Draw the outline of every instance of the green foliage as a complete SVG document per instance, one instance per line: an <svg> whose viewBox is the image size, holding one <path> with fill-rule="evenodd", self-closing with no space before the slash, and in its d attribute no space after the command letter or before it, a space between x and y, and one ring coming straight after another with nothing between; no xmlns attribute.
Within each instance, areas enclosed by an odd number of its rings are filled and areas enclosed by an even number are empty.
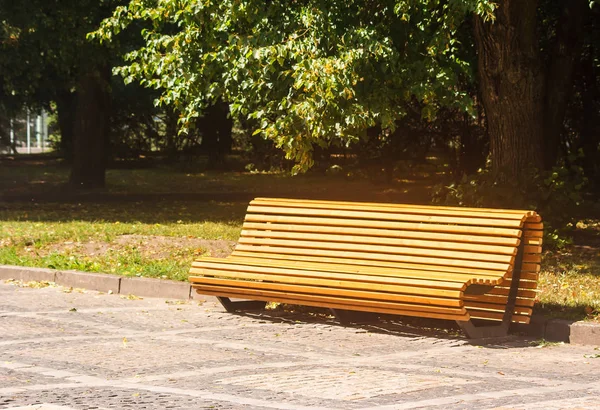
<svg viewBox="0 0 600 410"><path fill-rule="evenodd" d="M489 168L480 169L478 173L470 177L465 175L460 182L447 185L439 185L435 187L433 194L433 203L461 206L524 209L536 210L544 219L545 232L544 245L551 248L562 247L570 241L565 235L566 229L572 227L577 208L583 205L585 188L587 180L580 166L562 164L547 172L539 172L535 170L524 170L519 179L515 180L509 180L492 174ZM570 160L577 159L572 155Z"/></svg>
<svg viewBox="0 0 600 410"><path fill-rule="evenodd" d="M365 136L366 129L376 125L393 130L395 120L405 116L405 104L415 99L422 103L421 118L433 120L439 106L452 106L471 111L470 97L457 86L458 75L470 75L470 67L458 55L460 44L456 37L457 30L471 11L492 19L494 2L481 0L462 0L447 2L436 0L385 1L374 3L356 0L294 1L231 0L216 2L189 0L133 0L126 6L118 8L91 37L108 42L135 23L148 27L143 33L145 44L127 54L128 65L115 69L127 82L138 81L161 92L157 104L170 104L183 113L179 124L185 133L205 106L221 98L230 103L233 115L256 123L254 132L270 139L297 163L296 171L305 170L312 165L313 145L326 146L332 143L348 145Z"/></svg>
<svg viewBox="0 0 600 410"><path fill-rule="evenodd" d="M58 0L32 0L27 2L27 7L12 0L0 0L0 52L3 56L0 60L0 95L5 103L17 111L25 104L33 106L37 104L46 105L60 93L71 90L81 67L107 60L107 47L86 41L86 33L96 27L103 18L108 16L119 0L81 0L74 2L66 2Z"/></svg>

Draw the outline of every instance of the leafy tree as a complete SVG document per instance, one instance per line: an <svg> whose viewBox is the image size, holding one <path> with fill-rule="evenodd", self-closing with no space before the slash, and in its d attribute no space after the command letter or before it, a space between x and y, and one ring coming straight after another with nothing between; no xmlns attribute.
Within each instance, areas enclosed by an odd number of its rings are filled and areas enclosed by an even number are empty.
<svg viewBox="0 0 600 410"><path fill-rule="evenodd" d="M455 34L469 12L476 12L486 20L492 17L493 3L482 0L445 1L433 0L411 1L318 1L310 0L265 2L258 0L207 2L188 0L132 0L127 7L118 7L111 18L105 20L94 36L108 42L132 23L141 21L152 26L143 32L146 44L128 54L130 64L116 69L128 82L137 81L162 91L159 102L173 105L183 113L181 124L184 131L190 128L205 107L221 99L229 103L233 114L257 122L257 132L272 140L297 162L296 170L304 170L311 166L313 145L326 146L332 143L348 145L365 137L367 128L376 126L393 131L397 120L406 115L406 105L416 99L421 105L421 117L432 120L441 105L469 110L471 102L468 94L457 86L458 76L469 71L469 65L458 56L458 43Z"/></svg>
<svg viewBox="0 0 600 410"><path fill-rule="evenodd" d="M66 148L73 152L70 180L73 185L88 187L103 186L106 163L106 143L108 135L110 108L110 56L108 47L86 41L86 34L99 24L102 19L110 14L117 2L112 0L85 0L74 2L65 2L58 0L31 0L26 7L19 3L9 0L0 0L0 8L6 39L0 43L3 58L0 64L4 93L14 96L12 105L41 103L47 105L52 101L56 102L61 135Z"/></svg>
<svg viewBox="0 0 600 410"><path fill-rule="evenodd" d="M256 131L271 139L298 163L296 170L304 170L311 165L313 146L346 145L359 141L374 127L386 130L387 135L396 135L395 129L415 101L420 105L422 119L433 120L440 107L458 108L473 114L470 97L479 94L485 110L494 176L504 174L511 179L526 175L524 168L550 169L557 161L566 109L571 96L574 68L582 45L583 22L587 17L586 7L594 5L583 0L542 1L490 0L394 0L375 2L367 0L289 1L228 0L219 2L199 2L191 0L131 0L128 6L117 8L112 17L105 21L95 36L106 41L133 23L141 21L151 26L144 33L146 44L128 54L129 64L116 70L129 82L138 81L162 91L160 103L175 105L183 114L181 123L185 131L204 108L221 98L230 104L233 114L258 124ZM470 14L474 14L474 32L478 58L477 64L460 29L471 25ZM478 68L479 93L469 92L473 66Z"/></svg>

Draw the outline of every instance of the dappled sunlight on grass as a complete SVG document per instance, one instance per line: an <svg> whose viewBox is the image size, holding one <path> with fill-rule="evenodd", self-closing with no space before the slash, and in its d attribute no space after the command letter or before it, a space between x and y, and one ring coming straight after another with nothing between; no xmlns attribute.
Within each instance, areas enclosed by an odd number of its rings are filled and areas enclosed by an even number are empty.
<svg viewBox="0 0 600 410"><path fill-rule="evenodd" d="M571 319L579 319L600 320L600 248L585 248L570 246L564 250L546 253L542 262L542 270L539 282L539 291L536 309L550 316Z"/></svg>

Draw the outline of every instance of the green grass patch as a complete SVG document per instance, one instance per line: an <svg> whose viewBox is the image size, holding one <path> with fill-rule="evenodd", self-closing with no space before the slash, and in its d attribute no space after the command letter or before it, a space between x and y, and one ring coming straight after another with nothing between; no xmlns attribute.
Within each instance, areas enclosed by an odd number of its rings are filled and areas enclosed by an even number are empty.
<svg viewBox="0 0 600 410"><path fill-rule="evenodd" d="M537 311L550 317L577 320L585 319L592 320L600 320L600 250L596 248L586 248L571 246L563 250L554 252L547 252L544 256L542 263L542 270L538 284L539 290L536 307Z"/></svg>
<svg viewBox="0 0 600 410"><path fill-rule="evenodd" d="M159 260L143 257L138 250L132 248L117 252L111 251L101 257L95 257L71 252L63 253L54 252L47 255L40 255L35 252L27 253L19 252L14 248L2 247L0 251L0 264L50 268L60 270L73 270L89 272L111 273L126 276L148 277L177 280L187 280L189 268L194 256L193 252L187 257L176 257Z"/></svg>
<svg viewBox="0 0 600 410"><path fill-rule="evenodd" d="M0 212L0 264L4 264L97 272L113 273L128 276L157 277L185 281L192 260L200 254L211 254L212 242L197 244L198 239L209 241L236 241L240 232L246 203L217 202L171 201L165 199L155 202L62 204L58 203L8 203Z"/></svg>

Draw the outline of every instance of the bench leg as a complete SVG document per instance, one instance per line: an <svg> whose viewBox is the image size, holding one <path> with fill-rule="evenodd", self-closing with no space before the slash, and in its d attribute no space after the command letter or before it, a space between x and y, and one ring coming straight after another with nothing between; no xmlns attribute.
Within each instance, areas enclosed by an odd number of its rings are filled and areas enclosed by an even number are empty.
<svg viewBox="0 0 600 410"><path fill-rule="evenodd" d="M474 339L491 338L496 338L508 336L509 324L503 322L503 323L499 325L487 326L478 326L474 325L472 321L456 321L468 338Z"/></svg>
<svg viewBox="0 0 600 410"><path fill-rule="evenodd" d="M227 297L216 297L226 310L226 311L230 313L238 311L249 310L263 310L267 302L249 300L251 301L239 301L233 302Z"/></svg>
<svg viewBox="0 0 600 410"><path fill-rule="evenodd" d="M525 240L522 240L517 250L513 272L511 286L509 292L507 303L501 324L489 326L476 326L471 320L467 321L456 321L468 338L490 338L507 336L512 320L513 313L515 308L521 273L521 267L523 259L524 247Z"/></svg>

